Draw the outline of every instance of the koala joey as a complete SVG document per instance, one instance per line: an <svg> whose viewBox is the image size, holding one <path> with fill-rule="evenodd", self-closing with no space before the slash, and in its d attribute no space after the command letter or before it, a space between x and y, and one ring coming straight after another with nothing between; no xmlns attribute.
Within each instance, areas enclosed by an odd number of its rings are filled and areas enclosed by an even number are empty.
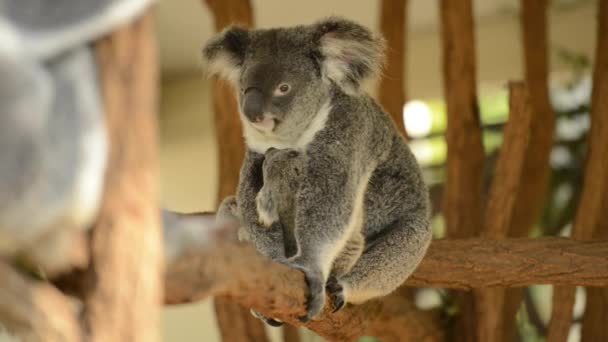
<svg viewBox="0 0 608 342"><path fill-rule="evenodd" d="M316 317L324 307L327 293L334 307L341 306L339 301L356 304L392 292L412 273L422 258L430 242L428 193L416 160L390 118L376 102L362 90L361 84L379 72L383 61L384 42L359 24L339 18L329 18L311 25L259 30L230 27L210 40L202 51L210 72L231 81L237 91L240 116L247 148L236 197L226 202L236 207L243 227L242 237L252 242L260 253L303 272L309 289L306 315L300 319L306 321ZM258 194L264 187L264 158L270 148L296 150L302 154L297 191L292 193L293 227L297 248L295 255L285 256L283 232L279 224L265 225L275 219L270 211L258 212ZM331 268L357 232L361 234L365 247L350 269L344 274L334 275ZM282 211L279 204L277 215Z"/></svg>
<svg viewBox="0 0 608 342"><path fill-rule="evenodd" d="M305 161L305 156L299 151L292 149L279 149L271 148L266 151L262 167L263 171L263 186L258 193L256 200L258 215L262 225L270 228L274 224L280 224L283 234L285 253L285 257L289 258L297 253L297 243L295 237L295 200L301 179L302 171ZM332 265L330 276L338 277L347 273L352 267L363 251L364 243L362 232L362 221L359 226L354 228L351 236Z"/></svg>

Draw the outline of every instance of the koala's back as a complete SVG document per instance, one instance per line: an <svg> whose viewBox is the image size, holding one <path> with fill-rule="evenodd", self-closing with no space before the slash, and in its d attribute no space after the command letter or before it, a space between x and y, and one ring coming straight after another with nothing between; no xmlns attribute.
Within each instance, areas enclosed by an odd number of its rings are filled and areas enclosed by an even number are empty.
<svg viewBox="0 0 608 342"><path fill-rule="evenodd" d="M364 139L365 143L359 144L369 149L363 158L376 162L375 167L368 182L364 199L365 221L363 231L367 241L373 240L375 236L382 235L384 230L397 220L416 221L422 222L427 221L430 210L427 188L423 180L422 174L413 154L399 133L389 115L371 98L365 96L357 98L352 97L342 98L336 103L338 111L342 112L337 125L338 129L344 130L346 126L355 125L352 135L353 141Z"/></svg>

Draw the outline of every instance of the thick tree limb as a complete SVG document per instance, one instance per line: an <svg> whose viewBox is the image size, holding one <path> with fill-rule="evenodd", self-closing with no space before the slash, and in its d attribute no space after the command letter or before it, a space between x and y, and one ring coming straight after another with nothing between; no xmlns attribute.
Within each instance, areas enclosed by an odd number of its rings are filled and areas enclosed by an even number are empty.
<svg viewBox="0 0 608 342"><path fill-rule="evenodd" d="M444 85L448 116L447 131L447 179L444 197L443 213L446 221L448 237L453 238L475 237L481 224L483 173L484 154L476 93L476 68L474 26L472 0L442 0L440 6L443 58ZM455 302L458 307L459 314L454 325L451 335L456 337L456 341L473 341L475 333L475 303L471 293L455 293Z"/></svg>
<svg viewBox="0 0 608 342"><path fill-rule="evenodd" d="M591 126L588 145L589 146L584 178L584 185L579 206L573 227L572 238L579 240L605 237L608 233L600 227L606 228L605 220L605 209L608 205L608 160L606 156L608 152L608 100L605 95L608 90L608 27L608 2L600 1L598 5L598 39L596 53L591 109ZM556 288L554 292L552 318L549 326L548 341L566 341L571 323L575 288ZM584 332L584 336L591 336L595 339L601 336L608 336L608 328L605 323L608 318L606 309L594 304L589 307L584 316L590 315L585 320L584 328L593 330ZM595 289L589 292L591 296L587 299L588 303L594 300L601 303L606 302L607 293L601 293L608 290ZM599 320L603 320L604 324L592 324Z"/></svg>
<svg viewBox="0 0 608 342"><path fill-rule="evenodd" d="M161 279L163 260L158 204L157 184L156 135L157 75L157 65L152 12L148 11L145 15L97 42L96 49L108 128L111 144L102 208L92 233L91 248L91 265L86 276L85 318L91 341L157 341L159 336L162 289Z"/></svg>
<svg viewBox="0 0 608 342"><path fill-rule="evenodd" d="M496 240L474 238L434 241L420 266L406 282L407 286L443 287L467 290L480 287L507 287L551 283L557 284L601 286L608 285L608 241L596 242L577 242L561 238L521 239ZM169 265L166 277L166 303L172 304L190 302L213 296L229 298L241 304L295 325L300 325L296 318L304 313L305 307L306 285L300 272L273 262L259 255L252 246L236 242L234 238L234 230L204 230L200 233L212 235L190 252L176 259ZM374 335L383 337L385 341L398 340L395 335L405 340L439 340L441 331L435 313L418 311L398 292L390 296L358 306L351 306L336 314L324 312L320 320L310 323L306 327L331 340L349 340L361 335Z"/></svg>
<svg viewBox="0 0 608 342"><path fill-rule="evenodd" d="M0 259L0 323L11 333L25 341L74 342L81 341L81 329L76 314L76 310L68 301L66 297L49 284L42 282L31 281L17 272L8 264Z"/></svg>
<svg viewBox="0 0 608 342"><path fill-rule="evenodd" d="M297 318L305 313L305 297L307 288L302 274L283 265L277 264L259 255L251 246L234 242L223 242L198 253L185 255L170 265L166 278L166 303L180 303L198 300L211 296L219 296L233 300L247 307L251 307L263 313L297 326L301 325ZM415 341L436 341L441 339L441 330L439 326L427 326L428 322L437 322L433 313L419 311L399 293L385 299L374 301L361 306L350 307L341 312L334 314L324 312L320 320L309 323L307 327L322 336L333 341L348 341L362 335L372 335L381 336L384 341L410 340Z"/></svg>

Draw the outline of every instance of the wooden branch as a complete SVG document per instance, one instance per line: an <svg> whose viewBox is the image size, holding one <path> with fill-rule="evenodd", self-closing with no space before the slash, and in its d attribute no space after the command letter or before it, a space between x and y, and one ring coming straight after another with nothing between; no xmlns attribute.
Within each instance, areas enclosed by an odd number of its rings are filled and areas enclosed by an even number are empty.
<svg viewBox="0 0 608 342"><path fill-rule="evenodd" d="M531 130L532 113L529 102L527 87L522 83L511 83L509 87L510 91L509 105L510 109L509 119L504 129L504 137L503 142L496 166L495 174L492 184L484 222L485 226L481 233L482 236L496 239L507 238L514 215L514 211L517 195L524 184L523 169L528 149ZM504 299L504 291L500 289L481 289L476 291L477 337L478 341L500 341L503 336L503 323L502 310Z"/></svg>
<svg viewBox="0 0 608 342"><path fill-rule="evenodd" d="M598 3L598 39L596 53L591 109L591 126L588 145L589 146L584 179L584 185L578 210L573 226L572 239L583 240L602 237L606 238L608 231L602 231L601 226L606 230L605 217L605 210L608 206L608 145L608 99L605 95L608 90L608 33L608 5L605 0ZM548 341L566 341L572 319L572 307L574 303L574 288L555 288L553 300L553 315L549 326ZM585 316L591 316L584 320L585 336L591 336L595 339L603 335L608 337L608 328L605 323L608 319L608 311L596 303L590 306L590 310L586 311ZM591 297L587 299L588 304L594 301L605 304L608 293L607 289L590 290ZM591 323L603 320L601 324Z"/></svg>
<svg viewBox="0 0 608 342"><path fill-rule="evenodd" d="M434 240L427 254L418 268L406 282L406 286L448 288L464 290L489 287L521 287L540 284L547 284L602 287L608 284L608 241L575 241L565 238L548 237L533 239L528 238L496 240L480 238ZM166 278L166 303L188 302L219 293L225 295L228 291L233 297L257 304L274 301L273 307L285 307L299 303L304 297L294 293L277 295L260 290L285 291L282 285L295 288L300 281L299 272L290 272L277 267L271 262L256 254L251 246L234 242L222 242L215 246L202 249L198 254L190 254L180 258L170 265ZM283 314L295 314L304 312L303 308L290 307ZM265 276L278 279L276 284ZM255 292L235 291L236 288Z"/></svg>
<svg viewBox="0 0 608 342"><path fill-rule="evenodd" d="M477 228L481 226L481 197L483 182L483 172L484 154L476 93L475 45L472 0L442 0L440 5L443 57L444 84L447 107L448 119L446 136L448 149L447 158L447 179L444 197L443 213L446 221L448 237L453 238L473 237L478 233ZM452 336L457 336L457 341L474 341L475 324L475 311L472 293L455 293L455 302L459 309L459 315L453 327Z"/></svg>
<svg viewBox="0 0 608 342"><path fill-rule="evenodd" d="M235 194L239 179L239 173L245 152L243 136L234 89L228 82L214 77L212 88L216 134L218 141L219 186L218 191L218 204L227 196ZM223 341L247 342L245 341L264 342L268 341L263 324L252 316L249 310L223 298L216 298L214 302L215 311ZM213 15L215 28L217 32L232 24L238 24L245 27L253 27L253 12L250 0L205 0L204 2Z"/></svg>
<svg viewBox="0 0 608 342"><path fill-rule="evenodd" d="M555 123L555 116L549 100L548 80L549 67L548 63L547 40L547 0L530 1L526 0L521 0L522 16L521 21L522 25L524 56L525 82L529 89L530 101L534 114L532 118L532 130L529 143L530 149L524 165L525 185L520 191L515 209L515 215L510 230L510 236L526 236L533 224L538 220L545 201L548 179L550 171L549 162L549 157L553 142L553 135Z"/></svg>
<svg viewBox="0 0 608 342"><path fill-rule="evenodd" d="M204 250L199 251L195 254L187 254L170 265L166 277L166 303L180 303L198 300L211 296L221 296L232 299L247 307L251 307L263 313L296 326L302 325L296 318L305 312L306 285L301 272L273 262L259 255L251 246L234 242L216 242ZM402 339L416 341L436 341L441 339L441 329L437 326L425 326L429 322L437 322L435 313L418 311L401 294L397 293L385 299L374 301L361 306L353 306L335 314L324 312L320 320L309 323L307 327L327 339L334 341L348 341L365 334L380 336L386 341L398 341Z"/></svg>
<svg viewBox="0 0 608 342"><path fill-rule="evenodd" d="M468 290L472 288L487 287L523 286L550 283L558 284L604 286L608 284L608 241L594 242L578 242L562 238L522 239L495 240L475 238L467 239L434 241L420 266L406 282L407 286L442 287ZM190 302L213 296L225 297L296 326L301 324L296 318L305 312L306 285L300 272L275 263L257 254L251 245L235 242L233 227L231 232L201 230L199 236L211 235L200 240L205 242L192 251L176 259L168 268L165 281L166 291L166 303L172 304ZM351 306L336 314L324 312L320 320L311 323L306 326L329 340L349 340L361 335L379 335L385 340L398 340L397 335L406 340L441 340L436 313L418 311L399 291L390 296L358 306Z"/></svg>
<svg viewBox="0 0 608 342"><path fill-rule="evenodd" d="M12 334L25 341L76 342L82 340L81 329L76 313L76 308L58 291L52 285L43 282L30 280L16 271L4 260L0 260L0 324Z"/></svg>
<svg viewBox="0 0 608 342"><path fill-rule="evenodd" d="M530 140L522 177L522 183L526 185L520 189L517 197L514 216L508 233L508 237L524 237L528 235L532 227L538 220L545 204L550 171L549 158L553 142L553 136L555 121L555 117L549 101L548 80L549 67L548 62L548 39L547 4L546 0L533 1L521 0L522 16L521 21L524 56L525 82L529 89L530 101L533 111ZM522 289L508 289L505 294L504 304L501 315L502 336L497 336L495 341L513 341L516 337L517 326L515 321L516 313L520 306L523 296Z"/></svg>
<svg viewBox="0 0 608 342"><path fill-rule="evenodd" d="M407 0L381 0L381 9L380 26L381 32L386 41L387 48L386 55L386 65L379 86L378 99L383 108L389 113L403 137L407 138L403 117L403 107L406 99L405 90L405 52L407 21Z"/></svg>
<svg viewBox="0 0 608 342"><path fill-rule="evenodd" d="M87 284L85 321L90 332L90 341L158 341L160 334L160 306L162 295L162 250L157 188L157 155L156 124L158 69L154 36L153 18L151 10L142 17L97 42L96 49L108 128L111 144L108 170L100 215L92 233L91 249L92 259L87 275Z"/></svg>

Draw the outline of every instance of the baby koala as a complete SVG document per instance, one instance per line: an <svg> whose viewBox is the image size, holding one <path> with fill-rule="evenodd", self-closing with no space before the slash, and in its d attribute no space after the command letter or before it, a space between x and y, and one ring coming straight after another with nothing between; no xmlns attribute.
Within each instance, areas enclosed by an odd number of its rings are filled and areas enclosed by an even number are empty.
<svg viewBox="0 0 608 342"><path fill-rule="evenodd" d="M298 254L298 245L295 233L295 200L300 186L306 155L294 149L279 149L271 148L266 151L263 166L263 185L256 198L256 204L260 222L263 226L270 227L274 224L279 224L283 232L283 239L286 259ZM334 304L334 310L339 310L344 304L342 289L335 280L350 271L363 252L365 243L362 231L363 220L361 219L343 248L333 263L326 289Z"/></svg>

